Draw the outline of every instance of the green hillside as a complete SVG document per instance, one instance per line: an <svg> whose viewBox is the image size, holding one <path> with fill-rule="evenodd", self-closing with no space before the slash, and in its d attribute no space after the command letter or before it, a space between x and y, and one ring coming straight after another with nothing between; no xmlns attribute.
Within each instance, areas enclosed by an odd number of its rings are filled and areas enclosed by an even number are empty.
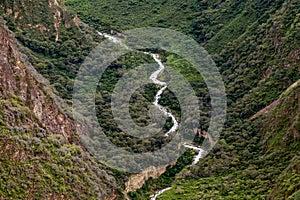
<svg viewBox="0 0 300 200"><path fill-rule="evenodd" d="M176 29L182 31L188 31L192 25L197 15L202 10L196 0L180 1L157 0L149 1L138 0L122 1L117 0L109 1L103 0L105 1L73 0L66 0L65 2L69 10L78 14L83 21L100 30L108 30L112 29L120 31L124 31L129 29L148 26L156 26Z"/></svg>
<svg viewBox="0 0 300 200"><path fill-rule="evenodd" d="M300 199L299 152L300 154L299 84L295 84L300 78L300 11L299 0L190 0L186 1L172 0L129 0L66 0L18 1L0 0L0 13L9 29L15 33L21 51L26 54L33 65L56 89L61 97L71 104L73 84L78 68L88 54L103 38L96 34L96 30L109 33L113 30L119 32L134 28L150 26L169 28L179 31L193 38L207 50L214 60L224 80L227 95L228 115L220 140L212 151L195 166L189 166L192 152L188 152L181 157L176 165L167 170L159 179L147 181L142 188L128 195L133 199L148 199L155 191L171 186L172 189L159 196L159 199ZM58 170L56 164L61 163L77 175L72 183L81 185L75 188L82 199L96 198L92 188L97 182L98 173L91 170L86 173L80 171L83 165L88 162L88 170L98 165L74 144L62 141L59 145L55 146L60 137L55 134L36 139L36 133L11 132L5 120L6 112L0 112L0 133L16 146L16 152L21 151L29 145L31 150L26 161L12 161L10 158L13 153L0 151L0 159L4 164L0 165L5 182L16 186L16 190L3 190L1 195L17 199L26 198L23 193L29 187L21 181L25 180L42 183L40 187L34 187L36 196L45 192L56 194L66 194L60 199L71 199L75 194L70 186L62 186L68 171ZM116 83L127 70L144 63L154 62L149 56L139 53L132 53L124 56L112 64L102 77L96 96L98 120L113 143L127 150L134 152L151 151L161 147L168 141L161 136L144 140L134 138L123 133L116 125L110 109L110 96ZM153 50L160 55L164 63L183 74L194 89L201 102L201 130L207 130L210 116L210 100L207 88L200 74L194 73L192 66L179 56L158 50ZM154 85L148 85L137 92L131 103L131 114L140 126L148 123L147 109L157 90ZM180 115L180 110L177 100L168 89L162 96L160 103ZM25 164L37 169L37 178L24 177L19 172ZM78 165L72 159L74 154L85 161ZM124 182L127 177L123 174L116 172L115 176ZM54 164L50 166L48 162L43 162L45 153ZM68 153L62 157L55 151L62 149ZM11 103L3 101L0 105L7 109L5 105ZM19 109L23 110L27 107L17 104ZM5 146L7 140L2 140L1 147ZM200 142L204 139L199 137L194 142ZM14 175L5 173L14 170ZM0 189L5 187L0 180ZM30 113L21 117L27 119ZM47 179L38 178L43 174ZM85 193L82 188L89 188ZM168 121L165 128L171 125ZM36 140L41 144L35 145Z"/></svg>
<svg viewBox="0 0 300 200"><path fill-rule="evenodd" d="M198 168L194 168L190 171L184 172L178 176L172 189L161 195L159 199L242 199L299 199L300 185L300 176L299 153L300 149L299 140L299 115L300 85L298 80L296 85L282 94L277 105L272 111L260 119L256 130L261 132L256 137L260 138L256 141L261 149L256 152L248 150L251 148L243 148L243 157L233 160L230 164L229 173L221 173L217 175L211 176L204 175L205 172L210 174L208 164L202 161ZM237 168L240 162L244 164L241 168ZM219 145L224 145L222 140ZM254 156L250 154L258 153Z"/></svg>
<svg viewBox="0 0 300 200"><path fill-rule="evenodd" d="M111 199L119 197L121 193L120 188L111 170L101 164L87 152L80 142L76 129L83 126L74 121L70 115L68 108L61 99L53 93L54 89L49 84L41 75L37 73L29 62L26 56L19 51L19 46L13 34L4 26L0 23L0 199L90 199L107 198Z"/></svg>
<svg viewBox="0 0 300 200"><path fill-rule="evenodd" d="M279 151L267 151L262 140L277 142L282 140L281 136L286 130L272 130L264 124L270 124L260 118L253 121L247 120L253 115L276 100L289 86L300 78L299 73L300 22L298 1L269 1L265 0L239 1L191 1L182 6L185 3L170 1L114 1L85 1L67 0L66 4L71 11L76 11L81 19L85 22L100 30L106 30L115 29L120 31L138 27L155 26L170 28L181 31L191 36L204 46L213 57L223 76L228 97L228 119L220 141L211 154L195 167L186 170L178 176L171 190L162 195L160 199L263 199L268 198L272 199L290 196L299 187L296 183L298 171L286 175L280 174L284 170L300 164L296 162L299 149L299 139L292 140ZM148 185L131 196L135 199L144 199L160 187L156 182L155 186ZM183 69L187 65L171 55L167 57L167 65ZM289 110L284 113L279 111L276 115L288 121ZM278 136L265 139L266 130ZM276 186L279 181L283 184L293 180L290 186ZM165 187L162 180L161 188ZM295 114L300 113L296 109ZM289 192L286 187L290 187Z"/></svg>
<svg viewBox="0 0 300 200"><path fill-rule="evenodd" d="M41 74L50 81L51 84L55 87L59 94L67 100L72 99L73 80L80 65L91 50L101 39L96 33L83 23L75 15L68 13L65 7L63 0L42 0L20 1L0 0L0 14L6 21L7 26L14 32L19 42L25 47L21 50L28 56L30 61Z"/></svg>

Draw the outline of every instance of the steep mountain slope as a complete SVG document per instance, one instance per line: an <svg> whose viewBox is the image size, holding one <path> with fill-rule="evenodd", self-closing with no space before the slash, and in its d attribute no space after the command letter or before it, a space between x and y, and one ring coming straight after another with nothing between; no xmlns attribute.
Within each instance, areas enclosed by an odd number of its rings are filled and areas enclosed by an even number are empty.
<svg viewBox="0 0 300 200"><path fill-rule="evenodd" d="M293 192L281 191L281 187L289 178L299 174L297 168L299 164L296 155L299 151L299 140L293 140L289 134L290 142L283 145L281 150L266 150L263 140L276 146L282 141L282 133L293 134L293 130L280 130L274 129L267 124L274 124L258 118L252 121L249 118L275 101L267 110L280 102L275 102L283 92L300 78L300 60L299 56L300 42L299 0L280 0L222 1L218 0L206 1L189 1L186 6L179 6L185 3L177 1L155 1L151 2L141 1L113 1L114 7L110 7L112 1L87 1L67 0L65 4L78 13L79 17L87 23L99 28L106 29L108 24L111 29L127 30L131 28L147 26L155 26L171 28L187 33L204 46L213 57L223 76L228 97L228 118L220 141L212 152L195 167L185 169L183 173L179 176L175 186L160 199L193 198L218 198L238 199L287 198ZM167 187L163 184L169 179L165 178L151 185L148 181L143 188L132 195L132 199L145 199L160 187ZM173 55L165 55L167 65L179 69L186 75L188 70L184 70L188 65L180 58ZM286 126L290 123L298 124L299 118L289 118L291 111L287 108L284 113L280 112L276 113L277 117L282 118L282 122L278 127ZM294 172L286 176L280 173L288 168ZM193 82L201 82L201 78L194 77L189 79ZM297 184L291 184L291 188L297 188ZM296 115L300 112L295 110L292 115ZM266 132L275 137L265 136ZM87 13L88 8L95 12ZM288 104L296 104L296 100ZM100 22L106 22L104 27ZM199 188L199 193L194 191Z"/></svg>
<svg viewBox="0 0 300 200"><path fill-rule="evenodd" d="M300 199L300 159L299 155L300 149L300 119L299 121L300 113L300 80L299 80L288 88L281 96L278 101L278 105L269 113L264 118L261 125L262 133L262 143L267 154L276 154L279 160L286 160L288 165L280 174L276 179L275 184L268 196L268 199Z"/></svg>
<svg viewBox="0 0 300 200"><path fill-rule="evenodd" d="M75 76L77 70L85 57L96 44L95 41L100 40L100 38L95 32L90 30L88 26L80 22L77 16L73 15L66 11L63 0L33 0L29 1L25 0L18 1L4 0L0 0L0 13L7 22L7 26L15 33L16 37L22 45L26 47L23 51L28 56L30 61L33 65L43 76L49 80L59 93L59 95L67 99L71 99L71 95L73 84L72 80Z"/></svg>
<svg viewBox="0 0 300 200"><path fill-rule="evenodd" d="M2 25L1 28L1 70L0 79L1 95L3 99L11 99L15 98L15 100L20 102L23 106L27 106L28 108L33 114L32 118L27 117L23 119L16 119L13 117L18 115L18 111L15 115L14 110L8 111L7 109L6 117L9 117L5 120L11 127L16 127L20 125L27 126L29 130L36 130L34 128L44 126L47 132L65 135L66 139L73 136L73 133L76 129L77 124L62 113L63 109L63 103L60 102L59 98L53 95L53 90L48 85L49 83L42 77L35 70L29 63L26 56L21 54L18 50L16 42L11 33L9 34ZM38 123L33 121L38 120Z"/></svg>
<svg viewBox="0 0 300 200"><path fill-rule="evenodd" d="M13 19L10 23L16 25L15 30L16 32L21 31L26 31L30 30L37 34L43 33L44 39L54 39L56 42L59 41L61 28L70 28L74 24L78 25L76 18L67 14L64 4L63 0L57 0L29 1L12 1L2 0L1 5L4 13L9 17ZM38 12L35 16L31 14Z"/></svg>
<svg viewBox="0 0 300 200"><path fill-rule="evenodd" d="M177 177L171 190L164 194L160 199L213 199L282 199L299 197L299 132L298 85L284 93L286 89L300 78L300 14L299 0L254 0L248 1L233 0L229 1L217 0L190 0L186 2L157 0L153 1L115 1L101 0L89 1L67 0L66 4L86 23L98 29L108 31L112 29L123 30L146 26L157 26L175 29L190 35L205 47L213 57L223 76L228 96L228 119L220 140L213 151L196 166L185 168ZM26 53L36 69L49 79L63 97L67 99L71 98L72 83L79 65L92 47L101 39L91 29L80 22L76 16L66 12L63 1L47 0L16 1L0 0L0 11L23 46L22 50ZM12 90L22 99L10 97L5 109L12 117L8 120L14 123L14 118L21 122L10 124L12 127L24 124L32 125L36 118L48 118L39 112L41 98L35 103L29 104L29 114L14 116L15 109L6 109L13 103L14 107L23 108L28 106L21 101L27 94L22 90L23 86ZM174 168L168 170L160 179L147 181L143 188L130 195L134 199L146 199L156 190L170 185L176 173L189 163L191 154L186 154ZM202 96L204 101L208 102L207 93L202 78L188 72L190 66L181 58L163 52L159 52L167 65L180 70ZM107 71L104 93L109 96L106 89L113 89L113 83L128 67L149 60L137 54L133 54L126 57ZM121 141L119 135L111 138L127 149L138 151L140 146L144 147L143 143L135 140L122 133ZM178 109L172 95L164 94L162 98L163 105ZM107 120L107 112L99 112L100 121L104 121L110 131L113 120ZM46 147L55 146L60 139L50 137L42 142ZM53 132L63 133L61 123L54 120ZM250 117L262 110L270 112L264 117ZM3 118L3 132L9 134L7 127L7 119ZM148 145L160 147L163 141L154 141ZM209 121L209 115L205 109L203 113L204 122ZM9 177L4 180L21 181L24 177L13 178ZM56 185L54 183L48 189L55 190L62 182ZM62 142L64 148L70 148L69 143ZM74 125L70 122L66 130L71 130ZM60 116L57 110L50 118ZM58 188L57 193L71 189ZM77 140L67 133L68 140ZM201 129L207 129L207 124L203 123ZM145 95L150 98L154 90ZM58 181L51 174L49 179ZM54 166L50 172L56 173ZM13 82L17 85L20 78ZM126 61L129 56L133 61ZM53 160L58 159L56 153ZM70 168L75 165L71 161ZM21 143L28 143L22 139ZM76 167L75 171L82 171Z"/></svg>
<svg viewBox="0 0 300 200"><path fill-rule="evenodd" d="M256 156L256 160L247 160L247 168L235 170L230 169L230 174L224 173L212 176L207 176L196 178L190 172L186 172L177 177L177 181L170 190L161 195L159 199L181 199L179 198L202 199L214 198L221 199L239 199L242 197L245 199L299 199L300 183L299 185L300 176L299 153L300 149L299 140L299 122L298 118L300 114L299 108L300 104L300 81L297 81L282 94L278 100L276 106L266 114L258 120L259 122L257 131L260 131L258 144L262 147L261 152ZM207 170L204 161L198 168L193 170ZM235 160L231 163L231 167L236 167L238 164L233 162L244 162L241 160ZM195 191L196 187L200 189Z"/></svg>
<svg viewBox="0 0 300 200"><path fill-rule="evenodd" d="M209 51L215 54L215 59L223 74L227 89L229 109L228 121L223 132L223 138L212 153L200 163L198 167L184 173L183 177L179 178L172 190L167 191L165 195L161 195L161 199L173 199L190 196L195 199L204 198L238 199L242 197L246 199L286 199L298 189L299 165L297 155L299 151L299 139L293 139L298 130L292 127L300 122L298 117L300 111L294 108L297 107L299 90L294 88L294 95L276 101L283 91L299 79L299 15L298 1L262 1L255 3L249 0L248 7L251 3L253 7L260 5L260 9L265 10L265 14L256 19L253 15L245 22L245 17L252 12L257 13L257 10L245 9L243 15L236 17L214 35L211 39L207 38L205 44ZM257 119L249 122L248 118L267 106L271 105L267 110L279 103L277 110L283 109L279 112L273 112L268 120ZM266 144L271 144L278 149L265 149ZM232 31L243 27L247 28L240 33ZM201 188L200 192L194 192L195 188ZM219 49L221 43L225 48ZM183 182L184 178L191 179ZM209 26L205 29L210 30Z"/></svg>
<svg viewBox="0 0 300 200"><path fill-rule="evenodd" d="M64 0L69 10L78 13L81 19L87 23L92 25L97 29L109 31L111 29L121 31L139 27L152 26L158 26L168 28L176 29L180 31L189 31L190 28L195 20L197 15L203 8L199 5L197 0L177 1L157 0L147 1L129 0L131 1L107 0L100 1L76 0Z"/></svg>
<svg viewBox="0 0 300 200"><path fill-rule="evenodd" d="M64 104L58 97L54 95L53 90L42 76L38 74L28 61L27 57L23 54L19 52L19 48L14 35L10 32L2 25L0 25L0 144L0 199L107 199L114 199L118 197L116 180L110 175L106 171L102 170L103 166L99 165L82 147L76 135L76 129L85 131L84 127L74 121L67 112L67 108Z"/></svg>

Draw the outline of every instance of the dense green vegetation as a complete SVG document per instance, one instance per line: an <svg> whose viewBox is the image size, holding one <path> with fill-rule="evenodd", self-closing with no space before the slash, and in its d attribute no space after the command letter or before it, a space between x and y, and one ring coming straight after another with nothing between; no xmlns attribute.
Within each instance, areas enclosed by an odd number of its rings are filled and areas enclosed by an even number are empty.
<svg viewBox="0 0 300 200"><path fill-rule="evenodd" d="M97 199L102 196L103 197L112 192L117 192L119 188L113 175L106 167L100 164L78 145L70 143L63 135L53 134L49 134L37 128L35 131L26 129L26 126L22 127L7 127L6 116L1 111L0 118L0 144L1 148L0 153L0 197L3 199L90 199ZM13 99L0 101L0 110L6 110L8 108L16 113L20 113L15 121L21 121L33 117L32 111L25 106L16 96Z"/></svg>
<svg viewBox="0 0 300 200"><path fill-rule="evenodd" d="M195 168L188 172L183 172L177 179L175 184L172 189L163 194L160 199L177 199L187 197L194 199L218 198L223 199L240 199L241 196L246 199L296 199L299 194L300 187L299 183L300 177L299 170L299 150L300 152L299 139L295 134L299 133L298 121L299 113L299 83L298 86L282 94L280 101L276 108L266 116L262 120L256 127L260 127L261 131L260 140L256 137L251 139L251 141L246 148L241 148L243 157L236 157L235 160L231 161L226 169L228 172L222 172L217 176L208 176L213 169L206 161L202 161L198 168ZM220 141L217 148L224 148L224 141ZM258 143L262 149L250 149L251 146L255 147ZM216 151L216 155L211 155L215 160L220 154ZM198 173L199 179L193 177ZM259 131L259 130L251 128L252 130Z"/></svg>
<svg viewBox="0 0 300 200"><path fill-rule="evenodd" d="M125 30L137 27L150 26L157 26L171 28L182 31L189 34L203 44L213 57L224 78L228 97L229 115L221 140L210 155L201 162L197 167L182 173L183 178L189 180L184 181L179 177L174 187L164 195L161 199L196 198L260 199L267 197L271 198L280 197L279 193L270 192L275 187L278 176L282 182L284 176L279 174L290 165L291 160L299 150L299 144L296 140L279 151L272 153L266 150L260 141L264 138L265 129L261 129L266 122L258 120L251 122L247 121L249 117L278 98L287 87L299 79L299 31L300 27L298 1L257 1L191 1L180 9L179 2L160 1L156 2L133 1L84 1L68 0L66 4L80 15L81 19L99 29L108 29L97 22L108 23L110 29ZM165 62L170 66L184 71L188 66L170 54ZM282 130L280 134L271 140L280 141L286 130ZM92 9L93 13L86 13L87 8ZM201 78L195 76L194 80L201 82ZM179 8L180 12L173 12L175 7ZM287 174L286 178L296 176ZM199 188L199 193L195 192L195 188ZM281 117L287 119L286 114ZM191 76L190 81L194 81ZM294 184L293 188L298 186ZM155 11L158 6L159 10Z"/></svg>
<svg viewBox="0 0 300 200"><path fill-rule="evenodd" d="M188 34L204 46L213 57L223 77L228 97L228 119L223 131L221 139L212 152L196 166L186 168L174 178L181 169L165 173L162 177L156 180L149 180L142 189L129 195L135 199L144 199L148 197L149 192L174 184L171 190L162 195L160 199L219 199L299 199L299 131L299 88L294 89L287 94L283 93L288 87L300 78L299 58L300 52L300 9L298 0L254 0L248 1L233 0L229 1L217 0L190 0L185 2L161 0L150 1L94 0L66 0L67 8L78 16L87 24L96 29L109 32L111 29L121 31L144 26L156 26L174 29ZM96 36L92 30L82 24L68 28L62 26L59 41L55 42L55 35L52 27L49 33L28 28L27 24L39 23L42 18L47 26L53 27L53 18L44 1L31 1L26 7L33 3L39 11L33 18L28 14L31 10L25 10L23 19L15 18L11 15L4 15L9 27L16 33L17 37L25 47L24 51L38 70L52 82L62 97L71 99L72 83L79 65L88 53L101 39ZM118 79L124 71L144 62L153 62L150 58L137 53L126 56L113 64L103 77L104 87L98 89L103 95L98 101L104 105L98 107L99 122L110 131L106 132L114 143L129 150L137 152L149 150L142 141L138 141L112 128L116 128L109 109L109 93ZM178 56L161 52L167 65L181 72L193 86L202 102L201 129L206 130L209 119L209 97L201 76L192 72L191 66ZM158 89L151 84L137 92L136 97L142 104L132 101L132 115L136 117L136 122L142 125L147 124L146 108ZM277 99L282 94L280 104L268 116L251 121L247 119ZM175 99L168 90L163 95L160 103L174 110L178 110ZM164 141L152 140L149 144L151 148L161 146ZM189 163L190 154L179 161L178 165ZM9 1L1 0L0 4L14 7Z"/></svg>
<svg viewBox="0 0 300 200"><path fill-rule="evenodd" d="M180 31L189 31L190 28L197 15L202 9L198 4L196 0L180 1L154 0L153 1L139 0L122 1L122 0L105 1L73 0L66 0L65 2L69 10L77 13L83 21L89 24L99 30L104 30L108 31L112 29L119 31L123 31L135 28L149 26L158 26L168 28L176 29Z"/></svg>
<svg viewBox="0 0 300 200"><path fill-rule="evenodd" d="M146 181L142 188L141 188L135 192L130 192L129 195L131 199L145 199L149 198L149 196L162 188L164 188L169 187L176 175L177 174L183 170L187 165L191 164L193 157L194 153L190 150L189 150L183 154L178 160L175 165L166 170L166 172L161 175L158 179L154 179L150 178L150 179Z"/></svg>
<svg viewBox="0 0 300 200"><path fill-rule="evenodd" d="M99 90L99 94L96 98L97 108L97 115L101 126L104 130L106 135L110 138L113 143L130 151L137 152L141 152L152 151L158 148L161 148L168 139L164 137L164 133L168 130L166 126L162 133L161 131L157 136L147 139L135 138L126 134L119 128L115 121L111 110L111 106L110 99L115 85L124 72L132 67L132 62L129 68L126 64L121 65L119 64L117 68L112 66L104 73L101 80L100 79L101 87ZM148 111L149 106L152 105L157 89L155 85L151 84L150 85L146 85L144 89L142 88L134 94L130 103L130 111L131 115L136 122L141 126L146 126L149 120ZM134 61L138 63L138 58ZM145 57L150 61L150 58Z"/></svg>
<svg viewBox="0 0 300 200"><path fill-rule="evenodd" d="M125 72L138 66L145 63L153 63L154 61L150 56L142 53L134 53L122 57L112 64L103 74L99 82L102 87L98 87L98 91L96 97L96 110L99 122L105 133L109 137L113 143L130 151L139 152L153 151L161 147L171 139L163 136L173 125L170 118L167 121L163 129L153 137L145 139L137 138L130 136L120 130L114 119L111 109L111 95L114 90L115 86ZM209 98L207 94L207 89L200 75L201 74L194 73L192 69L184 59L175 59L175 55L164 55L170 57L170 63L177 61L173 64L169 64L176 70L179 70L187 79L195 90L195 94L199 97L201 109L201 125L200 129L207 131L209 119ZM131 98L129 110L134 121L141 126L147 126L150 118L148 111L159 88L154 84L148 84L135 92ZM176 117L180 120L180 106L178 100L171 91L167 90L162 95L159 104L164 106L174 113ZM148 75L150 78L150 74L154 71L150 71ZM182 68L185 63L186 67Z"/></svg>
<svg viewBox="0 0 300 200"><path fill-rule="evenodd" d="M0 127L1 138L0 143L3 149L0 160L0 170L1 174L0 193L1 198L10 199L54 198L75 199L79 198L84 199L96 199L101 194L105 195L106 188L101 186L104 179L108 184L110 181L114 182L113 176L108 176L105 171L100 168L98 163L94 161L78 146L66 143L61 135L41 136L37 136L30 133L24 133L20 131L12 131L4 127Z"/></svg>
<svg viewBox="0 0 300 200"><path fill-rule="evenodd" d="M182 31L189 34L205 45L210 54L214 57L215 61L221 70L225 81L227 85L227 92L230 100L229 105L243 98L238 104L244 106L247 104L247 108L243 112L243 118L252 114L274 100L282 92L291 84L298 79L296 62L295 58L291 59L292 54L297 51L297 45L298 37L296 33L299 28L297 14L297 1L261 1L255 0L247 2L245 1L192 1L184 4L189 5L182 8L176 2L160 1L153 1L149 2L143 1L130 2L126 1L85 1L67 0L66 4L70 10L74 10L78 13L82 20L91 25L97 27L98 23L92 20L97 19L104 21L108 18L107 23L112 29L125 30L135 27L152 26L159 26L171 28ZM167 18L168 13L179 17L179 21L171 21L177 18L173 18L161 22L157 22L152 24L146 20L140 20L144 17L152 21L151 9L147 9L148 6L155 7L160 7L160 12L152 17ZM250 92L250 95L246 95L251 89L255 91L257 87L259 95L267 95L265 99L257 98L255 92ZM130 15L122 15L122 11L138 8L139 12L130 12ZM272 71L272 75L266 81L264 78L268 71ZM194 12L184 12L186 8L194 7ZM186 23L191 23L184 30L179 26ZM171 12L174 8L178 8L178 13ZM256 97L249 97L254 93ZM279 77L283 80L277 81ZM107 9L105 12L100 9ZM269 85L273 85L270 89ZM268 92L269 89L273 90Z"/></svg>
<svg viewBox="0 0 300 200"><path fill-rule="evenodd" d="M61 96L68 100L72 99L73 80L80 65L91 50L102 39L96 33L83 23L74 23L75 16L66 11L62 3L50 7L48 0L44 0L22 1L18 2L7 0L2 0L0 3L0 13L5 19L10 30L12 30L21 44L25 47L22 51L29 57L29 60L42 75L49 80L51 84L55 87L59 94ZM59 25L58 30L55 29L55 25ZM58 39L56 42L56 36L58 33Z"/></svg>

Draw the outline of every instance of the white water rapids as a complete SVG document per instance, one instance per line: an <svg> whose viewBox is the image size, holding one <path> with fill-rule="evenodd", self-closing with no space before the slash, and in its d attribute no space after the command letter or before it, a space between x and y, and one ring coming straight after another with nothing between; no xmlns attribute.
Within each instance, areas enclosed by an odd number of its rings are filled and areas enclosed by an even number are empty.
<svg viewBox="0 0 300 200"><path fill-rule="evenodd" d="M162 87L157 93L155 97L155 102L154 100L153 105L157 107L158 109L164 113L164 115L170 117L172 120L173 124L172 128L164 135L168 138L169 134L174 132L178 129L179 125L178 121L176 119L172 113L167 111L167 109L162 106L158 103L164 90L166 90L168 86L166 82L161 82L163 81L158 80L158 76L164 71L165 67L161 60L160 61L159 55L151 53L146 52L142 52L144 53L152 56L152 57L156 62L159 66L159 69L152 73L150 77L150 80L154 83ZM184 147L192 149L198 152L198 153L194 158L192 165L194 165L198 163L201 158L203 158L205 152L206 151L201 148L188 144L184 144ZM106 33L102 33L98 31L97 32L98 34L106 38L112 42L121 46L129 50L128 46L125 45L120 38L110 35ZM163 189L157 192L153 195L151 195L151 200L156 200L157 197L166 191L171 189L171 187Z"/></svg>
<svg viewBox="0 0 300 200"><path fill-rule="evenodd" d="M153 195L149 196L151 197L151 200L156 200L157 197L166 191L171 189L171 187L169 187L164 189L160 191L159 191Z"/></svg>
<svg viewBox="0 0 300 200"><path fill-rule="evenodd" d="M143 53L146 54L151 55L153 59L154 59L159 66L159 69L151 74L150 79L151 80L156 84L162 86L162 87L157 93L155 97L155 101L153 103L158 109L164 113L164 115L170 117L172 120L173 124L172 128L164 135L168 138L169 134L174 132L178 129L179 125L175 117L172 113L167 111L167 109L162 106L158 103L162 93L167 89L167 83L162 81L158 80L158 76L164 71L165 67L162 62L159 58L159 55L151 53L145 52ZM125 45L120 38L110 35L106 33L102 33L98 31L97 32L98 34L106 38L112 42L121 46L127 49L129 49L128 46Z"/></svg>
<svg viewBox="0 0 300 200"><path fill-rule="evenodd" d="M186 144L185 143L184 147L192 149L198 152L198 153L194 158L192 165L194 165L198 163L200 159L204 157L205 150L203 150L203 149L192 145Z"/></svg>
<svg viewBox="0 0 300 200"><path fill-rule="evenodd" d="M167 109L162 106L158 104L160 97L161 99L161 95L166 88L167 90L167 83L161 81L157 79L158 75L162 72L164 71L165 67L157 54L152 54L151 52L151 55L155 61L159 64L159 69L151 74L150 79L151 80L156 84L162 86L163 86L157 93L155 97L155 101L153 103L155 106L167 116L172 118L173 125L172 128L164 135L168 138L169 134L175 132L178 128L179 125L176 119L173 114L167 111ZM147 53L146 51L145 53Z"/></svg>

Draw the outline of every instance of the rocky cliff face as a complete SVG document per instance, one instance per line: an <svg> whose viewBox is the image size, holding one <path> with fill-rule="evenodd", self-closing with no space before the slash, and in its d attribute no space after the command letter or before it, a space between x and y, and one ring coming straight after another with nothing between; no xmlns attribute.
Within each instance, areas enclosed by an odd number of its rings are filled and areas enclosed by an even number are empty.
<svg viewBox="0 0 300 200"><path fill-rule="evenodd" d="M18 44L12 32L8 31L3 25L0 25L0 199L96 199L115 199L119 198L118 187L113 176L109 174L109 170L103 170L104 167L95 161L84 149L77 138L76 129L81 130L80 134L84 134L85 130L83 126L73 120L68 112L68 109L62 100L55 95L53 90L49 85L48 81L38 74L28 61L26 56L19 51Z"/></svg>
<svg viewBox="0 0 300 200"><path fill-rule="evenodd" d="M73 85L72 80L76 77L76 72L80 65L91 50L101 39L94 30L81 22L76 15L66 11L65 5L63 0L17 0L2 0L0 3L0 15L4 18L9 29L13 31L20 44L25 47L24 51L35 69L45 77L55 88L64 99L72 99L72 89Z"/></svg>
<svg viewBox="0 0 300 200"><path fill-rule="evenodd" d="M15 127L26 126L29 131L31 130L40 129L45 132L60 134L69 139L73 137L77 127L82 126L72 120L70 116L66 112L66 107L62 101L53 94L53 89L49 85L48 81L41 76L36 71L27 60L26 56L20 53L13 35L2 26L0 26L0 78L1 98L6 99L19 98L21 103L29 108L34 115L29 118L19 119L20 113L15 112L8 107L6 111L6 121L8 126Z"/></svg>
<svg viewBox="0 0 300 200"><path fill-rule="evenodd" d="M38 32L44 35L50 36L54 34L56 43L59 39L60 33L60 28L69 28L73 25L78 25L78 18L67 13L65 8L64 1L60 0L26 1L15 1L5 0L0 6L1 9L4 14L12 19L13 23L17 24L18 28L25 30ZM43 20L41 20L37 17L41 15Z"/></svg>
<svg viewBox="0 0 300 200"><path fill-rule="evenodd" d="M158 168L153 166L145 170L141 173L130 176L128 180L125 185L126 185L126 187L125 192L127 193L136 191L136 190L141 188L146 181L151 178L156 179L160 177L168 168L169 167L173 166L175 163L170 163L172 164L168 165Z"/></svg>

